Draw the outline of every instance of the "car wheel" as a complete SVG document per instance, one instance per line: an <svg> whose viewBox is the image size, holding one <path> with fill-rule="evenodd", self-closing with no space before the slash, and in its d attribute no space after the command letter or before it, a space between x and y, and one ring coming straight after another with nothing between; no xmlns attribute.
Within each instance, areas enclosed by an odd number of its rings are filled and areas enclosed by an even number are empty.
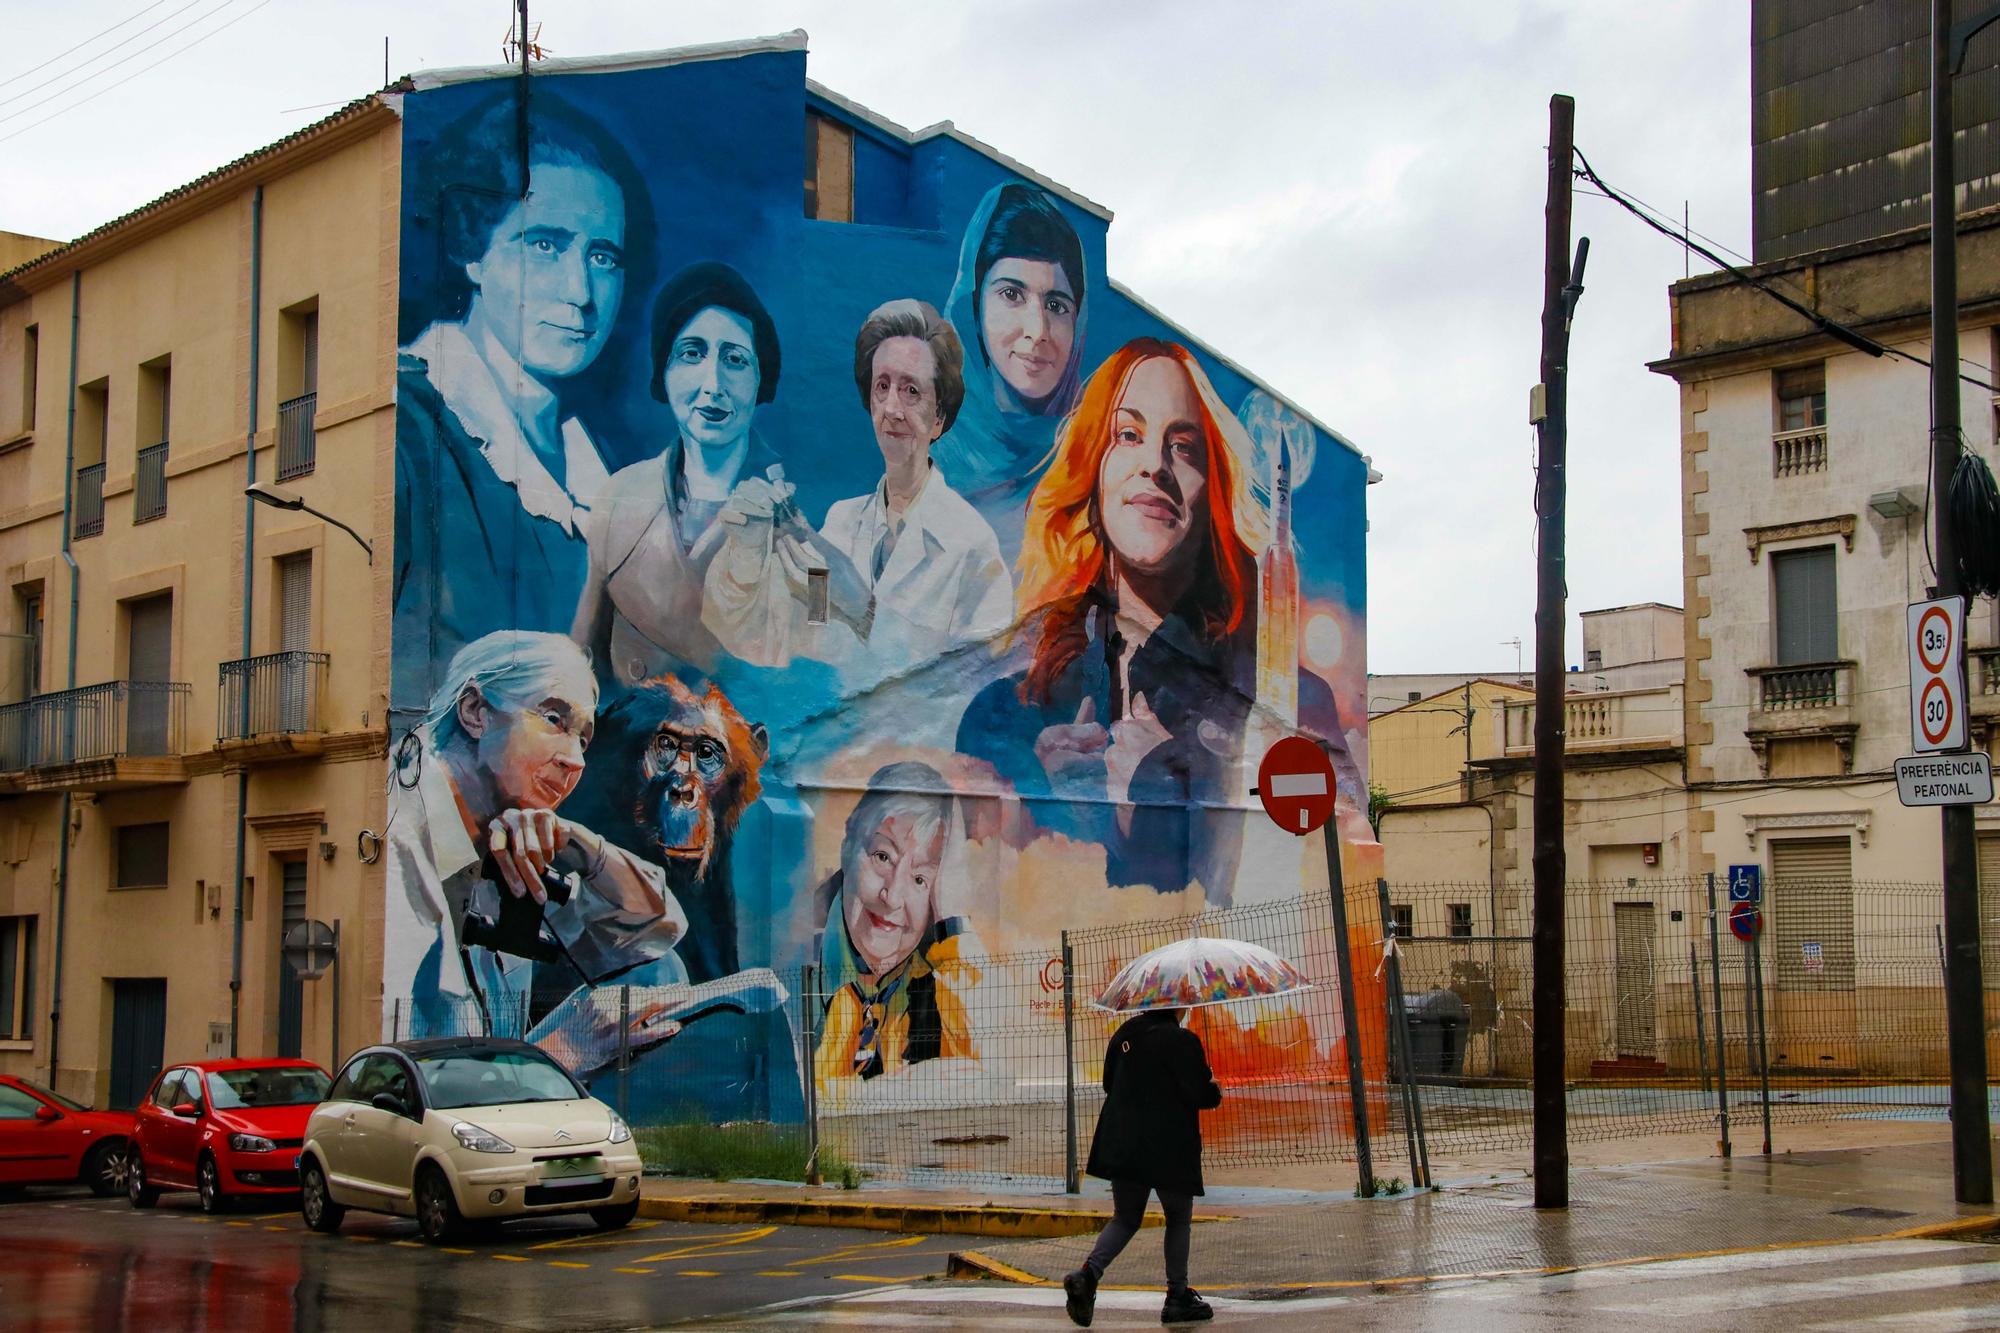
<svg viewBox="0 0 2000 1333"><path fill-rule="evenodd" d="M115 1197L127 1192L127 1145L121 1141L105 1141L94 1147L85 1159L80 1177L96 1197Z"/></svg>
<svg viewBox="0 0 2000 1333"><path fill-rule="evenodd" d="M128 1200L134 1208L145 1209L154 1207L158 1200L160 1191L147 1185L142 1156L135 1146L127 1151L128 1166L126 1179Z"/></svg>
<svg viewBox="0 0 2000 1333"><path fill-rule="evenodd" d="M324 1173L316 1160L309 1158L302 1165L300 1173L300 1206L302 1217L308 1228L316 1232L327 1234L337 1231L347 1209L332 1200Z"/></svg>
<svg viewBox="0 0 2000 1333"><path fill-rule="evenodd" d="M200 1158L197 1169L197 1191L203 1212L212 1215L227 1211L231 1201L223 1191L220 1182L218 1165L211 1155L204 1153Z"/></svg>
<svg viewBox="0 0 2000 1333"><path fill-rule="evenodd" d="M435 1244L442 1244L456 1237L462 1230L463 1222L448 1179L442 1169L427 1163L421 1170L416 1182L416 1215L423 1238Z"/></svg>
<svg viewBox="0 0 2000 1333"><path fill-rule="evenodd" d="M598 1230L614 1230L626 1227L637 1217L640 1202L636 1198L625 1204L594 1208L588 1212Z"/></svg>

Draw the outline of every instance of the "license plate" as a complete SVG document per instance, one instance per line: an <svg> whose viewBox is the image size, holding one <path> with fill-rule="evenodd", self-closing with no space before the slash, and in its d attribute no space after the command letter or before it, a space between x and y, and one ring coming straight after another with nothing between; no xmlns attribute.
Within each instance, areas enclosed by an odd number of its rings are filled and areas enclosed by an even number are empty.
<svg viewBox="0 0 2000 1333"><path fill-rule="evenodd" d="M542 1162L542 1175L544 1179L558 1179L601 1175L601 1160L596 1154L552 1159Z"/></svg>

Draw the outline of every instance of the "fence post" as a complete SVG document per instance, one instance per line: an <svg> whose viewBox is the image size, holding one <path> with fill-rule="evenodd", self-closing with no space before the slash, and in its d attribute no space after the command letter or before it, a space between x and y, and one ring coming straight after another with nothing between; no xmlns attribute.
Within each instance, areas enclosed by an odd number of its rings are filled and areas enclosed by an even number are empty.
<svg viewBox="0 0 2000 1333"><path fill-rule="evenodd" d="M1708 1065L1698 960L1695 944L1690 940L1689 949L1692 1007L1696 1031L1698 1054L1697 1064L1704 1093L1713 1090Z"/></svg>
<svg viewBox="0 0 2000 1333"><path fill-rule="evenodd" d="M1064 1148L1065 1154L1065 1191L1070 1194L1080 1194L1076 1105L1074 1009L1073 954L1067 929L1061 934L1062 997L1064 1032L1065 1078Z"/></svg>
<svg viewBox="0 0 2000 1333"><path fill-rule="evenodd" d="M617 1058L617 1109L621 1119L626 1119L629 1102L628 1093L630 1058L630 984L624 984L620 986L619 1031Z"/></svg>
<svg viewBox="0 0 2000 1333"><path fill-rule="evenodd" d="M1755 994L1755 1015L1762 1112L1763 1154L1768 1158L1772 1153L1771 1106L1761 956L1762 950L1761 930L1757 938L1749 943L1753 987Z"/></svg>
<svg viewBox="0 0 2000 1333"><path fill-rule="evenodd" d="M1720 1129L1720 1152L1725 1159L1731 1157L1726 1078L1726 1038L1720 972L1719 933L1715 875L1711 870L1706 876L1708 904L1708 924L1711 949L1711 971L1713 983L1713 1012L1715 1024L1716 1071L1716 1091Z"/></svg>
<svg viewBox="0 0 2000 1333"><path fill-rule="evenodd" d="M1331 917L1335 936L1337 972L1342 1011L1344 1041L1358 1165L1358 1197L1373 1197L1375 1186L1367 1119L1366 1093L1342 868L1333 822L1327 823L1321 830L1328 870Z"/></svg>
<svg viewBox="0 0 2000 1333"><path fill-rule="evenodd" d="M402 999L398 998L392 1001L392 1042L400 1041L402 1028L401 1021Z"/></svg>
<svg viewBox="0 0 2000 1333"><path fill-rule="evenodd" d="M1407 1155L1411 1168L1413 1189L1429 1188L1427 1153L1422 1127L1420 1097L1416 1090L1413 1046L1400 973L1399 948L1385 947L1385 962L1388 1017L1392 1024L1392 1035L1400 1052L1401 1086ZM1384 939L1394 941L1394 930L1386 879L1377 877L1380 916Z"/></svg>
<svg viewBox="0 0 2000 1333"><path fill-rule="evenodd" d="M819 1133L817 1099L815 1023L818 1007L815 991L816 971L814 964L808 963L801 966L800 982L801 1020L800 1024L801 1056L800 1064L806 1116L806 1183L815 1187L824 1181L819 1166Z"/></svg>

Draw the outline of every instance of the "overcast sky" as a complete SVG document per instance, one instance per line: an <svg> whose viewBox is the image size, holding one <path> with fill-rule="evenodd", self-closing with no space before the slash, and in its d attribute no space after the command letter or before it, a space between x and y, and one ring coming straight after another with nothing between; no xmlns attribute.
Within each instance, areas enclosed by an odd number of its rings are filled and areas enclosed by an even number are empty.
<svg viewBox="0 0 2000 1333"><path fill-rule="evenodd" d="M979 3L666 3L661 0L530 0L549 52L570 57L808 30L812 78L911 128L945 120L1116 211L1108 249L1112 276L1356 442L1386 478L1368 492L1371 671L1512 670L1517 637L1532 665L1534 593L1530 387L1537 378L1548 97L1575 96L1578 145L1612 184L1676 215L1689 200L1695 231L1749 251L1749 19L1741 0L1653 4L1463 0L1222 4L1166 0ZM0 229L64 238L74 236L380 86L386 35L392 72L498 61L510 0L65 0L3 0L8 39L0 56ZM1601 199L1578 197L1576 232L1593 240L1571 365L1569 657L1580 658L1577 611L1643 601L1680 602L1677 391L1642 364L1668 351L1667 285L1684 274L1683 252Z"/></svg>

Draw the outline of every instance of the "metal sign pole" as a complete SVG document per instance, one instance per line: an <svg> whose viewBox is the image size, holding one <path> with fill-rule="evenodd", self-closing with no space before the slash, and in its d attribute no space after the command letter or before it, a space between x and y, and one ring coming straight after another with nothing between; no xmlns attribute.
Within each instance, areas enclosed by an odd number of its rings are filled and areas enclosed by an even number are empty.
<svg viewBox="0 0 2000 1333"><path fill-rule="evenodd" d="M1421 1189L1430 1187L1427 1153L1422 1131L1421 1100L1417 1090L1414 1052L1406 1001L1402 987L1399 947L1385 950L1389 1016L1401 1055L1401 1090L1407 1154L1412 1170L1412 1187ZM1386 879L1377 877L1380 918L1386 939L1394 928Z"/></svg>
<svg viewBox="0 0 2000 1333"><path fill-rule="evenodd" d="M1768 1049L1766 1039L1765 1005L1761 953L1762 931L1746 945L1750 952L1752 983L1755 996L1755 1016L1762 1109L1763 1155L1769 1157L1772 1151L1771 1114Z"/></svg>
<svg viewBox="0 0 2000 1333"><path fill-rule="evenodd" d="M1712 1086L1709 1076L1700 982L1699 964L1695 945L1691 940L1689 948L1692 1006L1697 1041L1698 1061L1703 1093L1710 1091Z"/></svg>
<svg viewBox="0 0 2000 1333"><path fill-rule="evenodd" d="M1334 824L1330 821L1321 829L1328 870L1330 899L1347 1066L1358 1166L1358 1197L1372 1197L1376 1189L1369 1138L1366 1093L1343 876Z"/></svg>
<svg viewBox="0 0 2000 1333"><path fill-rule="evenodd" d="M1063 973L1062 999L1064 1028L1065 1096L1064 1138L1065 1142L1065 1191L1070 1194L1080 1194L1076 1100L1077 1093L1075 1076L1073 955L1068 931L1064 930L1061 937L1061 961Z"/></svg>
<svg viewBox="0 0 2000 1333"><path fill-rule="evenodd" d="M1713 984L1713 1011L1715 1024L1716 1074L1716 1091L1720 1131L1720 1153L1725 1158L1731 1157L1726 1072L1726 1038L1720 969L1718 909L1714 871L1706 875L1708 899L1708 921L1711 950L1711 969Z"/></svg>
<svg viewBox="0 0 2000 1333"><path fill-rule="evenodd" d="M341 923L337 918L333 923L332 994L332 1007L331 1038L333 1057L332 1069L337 1073L340 1067L342 1050L340 1038L341 1008L342 995L341 986L341 952L339 944Z"/></svg>

